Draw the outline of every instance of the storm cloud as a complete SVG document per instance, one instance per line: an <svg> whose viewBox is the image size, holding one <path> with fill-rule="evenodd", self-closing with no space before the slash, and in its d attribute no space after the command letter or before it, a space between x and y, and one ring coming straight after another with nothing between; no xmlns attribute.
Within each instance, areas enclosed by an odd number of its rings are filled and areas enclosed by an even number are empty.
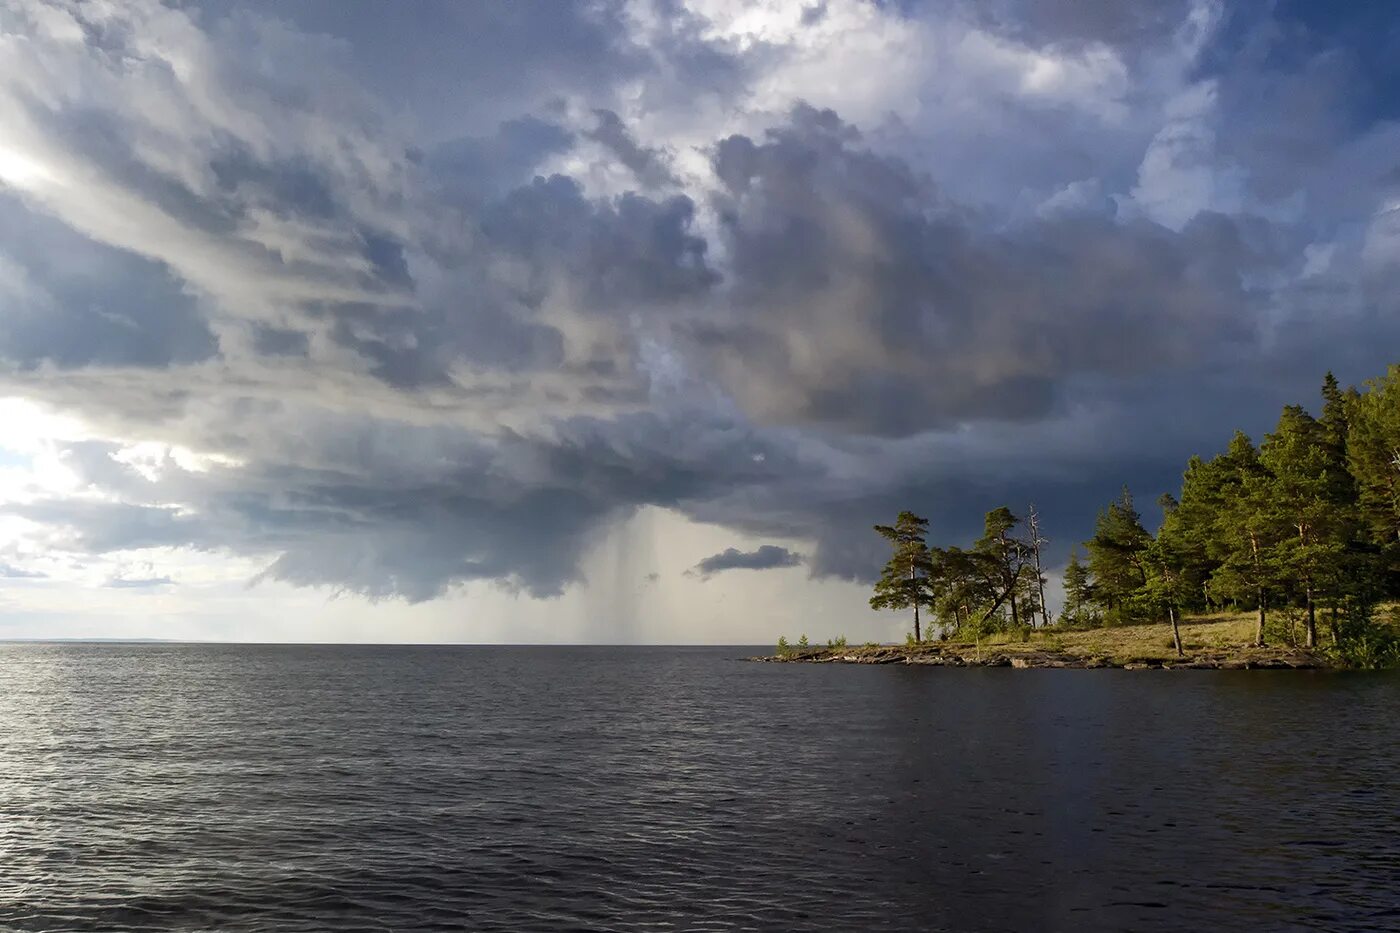
<svg viewBox="0 0 1400 933"><path fill-rule="evenodd" d="M481 581L536 599L590 586L582 562L590 546L650 507L752 539L696 563L694 574L803 565L813 578L868 581L882 558L870 525L910 507L930 516L936 540L965 541L992 506L1036 504L1055 547L1067 551L1124 481L1148 501L1173 484L1187 455L1220 447L1235 426L1260 434L1284 402L1310 402L1326 368L1350 382L1378 373L1400 344L1400 174L1392 47L1355 11L1321 23L1278 8L1227 9L1218 3L873 3L775 4L748 18L716 3L422 4L392 20L360 5L23 2L0 11L0 391L77 424L0 457L26 465L0 496L2 575L41 583L64 567L115 555L250 562L249 579L422 604ZM156 564L111 586L178 590L186 576Z"/></svg>
<svg viewBox="0 0 1400 933"><path fill-rule="evenodd" d="M800 566L804 561L802 556L787 549L776 545L762 545L751 551L742 551L732 547L703 559L696 564L689 573L700 578L707 579L723 571L740 569L759 570L786 568Z"/></svg>

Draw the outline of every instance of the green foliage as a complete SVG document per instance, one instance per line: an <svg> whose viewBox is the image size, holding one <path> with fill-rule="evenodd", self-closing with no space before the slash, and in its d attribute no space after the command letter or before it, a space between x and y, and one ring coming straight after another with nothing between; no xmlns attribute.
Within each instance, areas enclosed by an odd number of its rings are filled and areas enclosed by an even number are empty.
<svg viewBox="0 0 1400 933"><path fill-rule="evenodd" d="M873 529L891 543L893 552L875 585L875 591L869 602L873 609L914 610L915 637L921 637L919 615L920 606L932 606L934 602L932 561L925 539L928 520L908 511L902 511L893 526L877 525Z"/></svg>
<svg viewBox="0 0 1400 933"><path fill-rule="evenodd" d="M1059 624L1067 626L1086 626L1099 624L1101 617L1097 610L1095 596L1088 569L1079 559L1078 549L1071 551L1070 559L1063 576L1064 602L1059 619Z"/></svg>
<svg viewBox="0 0 1400 933"><path fill-rule="evenodd" d="M1210 582L1211 592L1244 605L1253 606L1259 611L1260 623L1256 641L1263 645L1265 637L1264 625L1271 592L1280 582L1284 571L1278 546L1286 532L1275 507L1273 477L1261 460L1257 449L1247 435L1237 431L1223 458L1223 499L1215 517L1210 552L1219 562Z"/></svg>
<svg viewBox="0 0 1400 933"><path fill-rule="evenodd" d="M847 646L847 639L845 635L840 635L832 639L829 639L827 643L827 648L843 648Z"/></svg>
<svg viewBox="0 0 1400 933"><path fill-rule="evenodd" d="M1400 667L1400 617L1400 610L1393 610L1389 621L1376 618L1372 607L1362 602L1350 607L1339 627L1338 640L1334 650L1336 656L1347 666L1362 669L1376 669Z"/></svg>
<svg viewBox="0 0 1400 933"><path fill-rule="evenodd" d="M1388 546L1400 540L1400 363L1391 367L1386 376L1367 383L1367 392L1353 396L1346 410L1348 419L1347 452L1350 471L1358 486L1360 510L1375 543Z"/></svg>
<svg viewBox="0 0 1400 933"><path fill-rule="evenodd" d="M1028 581L1024 572L1030 552L1030 545L1013 534L1020 520L1009 508L1002 506L985 514L983 536L974 542L972 551L973 573L984 582L986 599L990 600L990 604L978 621L978 627L984 627L1004 606L1007 611L1004 624L1012 628L1020 626L1026 615L1021 610L1032 608L1026 605Z"/></svg>
<svg viewBox="0 0 1400 933"><path fill-rule="evenodd" d="M776 649L778 655L785 656L789 654L792 649L788 641L785 636L780 636L777 642Z"/></svg>
<svg viewBox="0 0 1400 933"><path fill-rule="evenodd" d="M808 637L805 633L800 636L796 646L800 649L805 649L809 648L809 642Z"/></svg>
<svg viewBox="0 0 1400 933"><path fill-rule="evenodd" d="M1259 506L1277 538L1273 560L1281 574L1280 587L1291 600L1305 609L1306 644L1316 644L1314 613L1319 598L1340 599L1346 553L1356 531L1355 488L1342 451L1329 427L1297 406L1285 407L1276 431L1267 437L1259 459L1270 478L1268 499Z"/></svg>
<svg viewBox="0 0 1400 933"><path fill-rule="evenodd" d="M1285 406L1275 429L1258 448L1245 433L1235 432L1225 451L1211 458L1190 457L1178 496L1158 499L1164 518L1155 536L1146 530L1128 489L1100 512L1084 563L1074 550L1063 576L1065 598L1058 624L1068 629L1109 623L1176 622L1187 612L1249 609L1255 613L1255 640L1319 648L1326 635L1339 659L1354 666L1400 665L1400 623L1372 620L1371 607L1400 595L1400 364L1359 390L1342 388L1329 372L1323 382L1320 418L1297 405ZM904 511L893 526L875 526L894 548L870 602L873 608L914 609L915 627L909 642L920 641L919 608L932 608L938 637L1014 639L1047 616L1042 603L1041 539L1032 509L1026 537L1017 536L1020 519L1005 506L986 513L984 534L968 548L926 546L926 520Z"/></svg>
<svg viewBox="0 0 1400 933"><path fill-rule="evenodd" d="M1134 599L1147 582L1147 549L1153 540L1142 524L1129 490L1125 485L1118 499L1099 514L1093 538L1086 543L1089 557L1089 571L1095 582L1095 600L1103 610L1106 619L1117 624L1140 619L1140 600Z"/></svg>

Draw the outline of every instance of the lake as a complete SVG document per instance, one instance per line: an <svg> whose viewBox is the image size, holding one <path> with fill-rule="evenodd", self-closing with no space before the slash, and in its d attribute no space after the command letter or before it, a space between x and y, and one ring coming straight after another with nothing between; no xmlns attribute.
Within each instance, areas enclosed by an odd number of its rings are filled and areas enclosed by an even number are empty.
<svg viewBox="0 0 1400 933"><path fill-rule="evenodd" d="M19 930L1038 930L1400 930L1400 675L1284 671L1074 671L739 663L754 648L549 648L0 644L0 928Z"/></svg>

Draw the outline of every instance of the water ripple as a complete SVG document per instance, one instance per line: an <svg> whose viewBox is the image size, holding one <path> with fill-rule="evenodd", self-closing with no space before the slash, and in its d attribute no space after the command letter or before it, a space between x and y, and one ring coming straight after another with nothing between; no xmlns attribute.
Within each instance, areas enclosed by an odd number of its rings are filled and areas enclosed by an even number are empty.
<svg viewBox="0 0 1400 933"><path fill-rule="evenodd" d="M1186 678L1103 672L866 669L738 664L735 649L414 649L323 647L0 645L0 927L9 930L779 930L1394 929L1400 914L1400 678L1225 671Z"/></svg>

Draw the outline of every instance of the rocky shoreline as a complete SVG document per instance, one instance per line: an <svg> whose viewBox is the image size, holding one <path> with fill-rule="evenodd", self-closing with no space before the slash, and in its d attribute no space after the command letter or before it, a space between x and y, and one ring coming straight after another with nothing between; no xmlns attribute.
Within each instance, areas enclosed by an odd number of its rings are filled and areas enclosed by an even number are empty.
<svg viewBox="0 0 1400 933"><path fill-rule="evenodd" d="M998 646L977 651L970 646L946 647L932 645L915 647L893 646L871 646L856 648L827 648L795 649L787 653L747 658L754 662L785 663L900 664L957 667L1009 667L1019 669L1204 669L1208 670L1283 669L1298 670L1335 668L1326 657L1301 650L1251 647L1224 653L1200 653L1181 658L1145 657L1120 658L1031 649L1017 650L1012 646Z"/></svg>

